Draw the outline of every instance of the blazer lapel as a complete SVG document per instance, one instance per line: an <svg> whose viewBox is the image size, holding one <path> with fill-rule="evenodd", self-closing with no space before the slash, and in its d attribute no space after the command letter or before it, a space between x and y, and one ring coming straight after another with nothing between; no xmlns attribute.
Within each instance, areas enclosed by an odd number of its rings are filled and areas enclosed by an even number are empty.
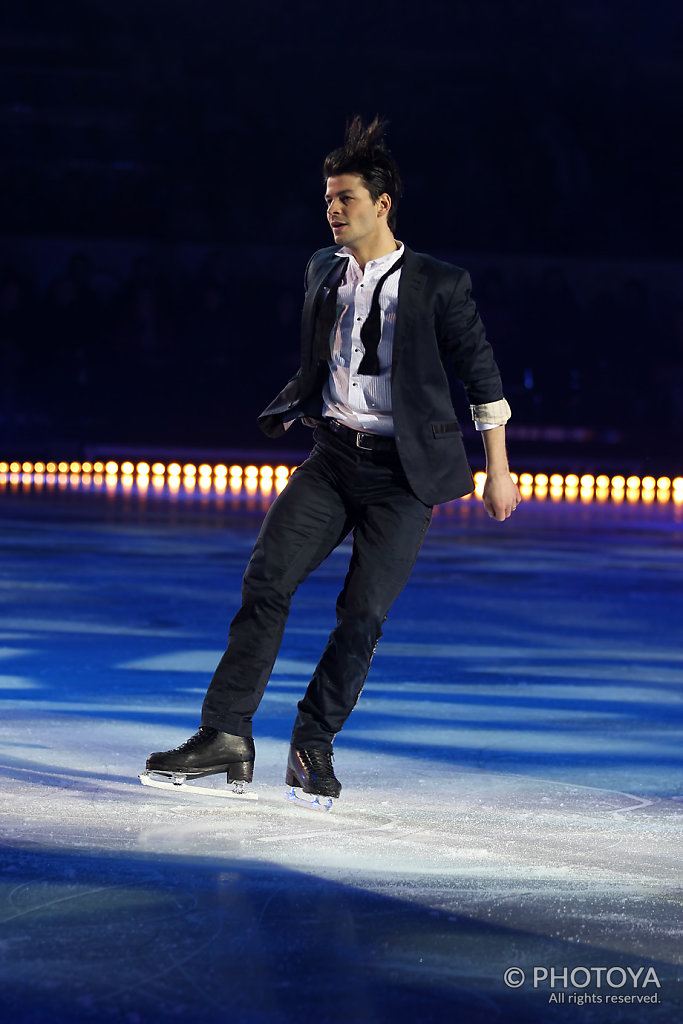
<svg viewBox="0 0 683 1024"><path fill-rule="evenodd" d="M310 267L308 287L302 312L302 366L307 366L313 356L313 343L315 335L316 316L322 296L322 286L325 279L333 268L339 261L339 257L335 256L336 247L332 247L321 254L321 258Z"/></svg>
<svg viewBox="0 0 683 1024"><path fill-rule="evenodd" d="M397 362L396 356L401 353L411 337L416 312L420 304L420 296L426 281L426 276L422 269L422 262L419 256L413 251L405 247L405 260L401 273L393 347L394 356L392 364L392 371Z"/></svg>

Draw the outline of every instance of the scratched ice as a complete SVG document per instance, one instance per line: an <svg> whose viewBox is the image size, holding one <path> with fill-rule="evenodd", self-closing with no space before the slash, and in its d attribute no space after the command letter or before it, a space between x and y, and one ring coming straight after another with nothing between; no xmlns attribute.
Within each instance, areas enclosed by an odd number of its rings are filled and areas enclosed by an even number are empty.
<svg viewBox="0 0 683 1024"><path fill-rule="evenodd" d="M681 506L527 504L502 528L469 503L439 509L414 576L389 618L360 704L336 744L336 766L345 788L331 815L313 814L285 803L283 773L292 714L330 627L349 549L337 553L297 594L281 655L256 722L258 805L147 791L136 780L147 752L176 744L195 730L202 693L222 644L260 512L226 500L156 501L81 495L68 503L19 491L3 497L0 647L2 818L0 1006L5 1020L27 1023L107 1021L149 1024L159 1021L296 1022L466 1022L671 1022L681 1021L681 791L683 518ZM552 1001L549 982L533 984L533 968L654 968L660 985L606 987L604 971L584 990L603 999L582 1006ZM526 972L524 985L507 988L502 975L511 966ZM610 993L650 1000L607 1004Z"/></svg>

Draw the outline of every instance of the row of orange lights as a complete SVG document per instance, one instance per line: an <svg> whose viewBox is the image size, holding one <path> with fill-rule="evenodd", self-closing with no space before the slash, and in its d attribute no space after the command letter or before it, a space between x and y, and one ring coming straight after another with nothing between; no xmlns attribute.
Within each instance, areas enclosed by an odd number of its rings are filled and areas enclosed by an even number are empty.
<svg viewBox="0 0 683 1024"><path fill-rule="evenodd" d="M182 481L187 485L198 482L204 488L212 486L238 488L244 484L250 489L260 485L268 488L274 484L279 490L284 486L292 470L286 466L203 464L172 462L168 464L109 460L110 461L12 462L0 462L0 474L28 474L40 476L45 474L105 475L109 483L119 478L128 483L136 476L139 483L151 477L154 484L161 485L165 481L174 487ZM591 492L648 496L649 495L683 501L683 477L653 476L638 476L577 474L513 473L513 479L518 483L523 494L573 492L584 494ZM475 483L479 491L484 484L485 473L475 473Z"/></svg>
<svg viewBox="0 0 683 1024"><path fill-rule="evenodd" d="M260 467L253 465L243 467L239 465L228 466L222 465L171 463L167 465L161 463L133 462L125 461L120 464L112 460L105 462L34 462L0 462L0 473L51 474L105 474L109 476L141 476L192 477L222 479L230 478L265 479L287 479L291 470L283 465L275 467L265 465Z"/></svg>
<svg viewBox="0 0 683 1024"><path fill-rule="evenodd" d="M648 502L667 502L671 500L677 504L683 504L683 477L628 476L618 475L611 477L605 474L593 475L563 474L525 473L517 475L513 473L513 477L518 484L522 498L534 497L541 499L548 497L555 500L574 500L578 498L584 501L603 501L610 500L620 502L625 498L630 502L639 501ZM475 478L476 492L481 495L486 477L485 473L476 473Z"/></svg>
<svg viewBox="0 0 683 1024"><path fill-rule="evenodd" d="M621 475L609 476L605 474L594 475L590 474L579 475L571 473L564 476L560 473L549 475L542 473L533 474L529 473L512 474L513 479L522 487L563 487L571 489L584 489L641 490L645 491L666 490L683 491L683 477L672 478L665 476L660 477L631 475L627 477ZM476 473L474 482L484 484L485 473Z"/></svg>

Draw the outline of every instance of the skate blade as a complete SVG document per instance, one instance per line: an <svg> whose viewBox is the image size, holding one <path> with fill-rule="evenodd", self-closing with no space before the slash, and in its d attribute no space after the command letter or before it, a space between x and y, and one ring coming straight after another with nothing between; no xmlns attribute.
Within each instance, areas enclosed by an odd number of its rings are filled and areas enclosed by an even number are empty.
<svg viewBox="0 0 683 1024"><path fill-rule="evenodd" d="M286 799L291 802L295 803L309 810L326 813L330 811L332 806L332 798L308 794L302 797L298 796L294 787L290 787L285 795Z"/></svg>
<svg viewBox="0 0 683 1024"><path fill-rule="evenodd" d="M189 794L216 797L222 799L233 799L251 801L258 801L258 794L237 791L228 788L224 790L211 788L203 786L188 785L184 782L178 783L155 778L146 773L142 773L137 777L144 786L172 791L176 793ZM233 783L233 786L244 786L244 783Z"/></svg>

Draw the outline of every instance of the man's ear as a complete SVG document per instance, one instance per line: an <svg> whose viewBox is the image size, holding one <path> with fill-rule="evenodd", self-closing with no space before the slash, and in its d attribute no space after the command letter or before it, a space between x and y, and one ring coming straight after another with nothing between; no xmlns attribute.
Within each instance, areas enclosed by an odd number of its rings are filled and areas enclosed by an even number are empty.
<svg viewBox="0 0 683 1024"><path fill-rule="evenodd" d="M391 198L388 193L383 193L378 198L376 205L378 216L388 217L392 204Z"/></svg>

